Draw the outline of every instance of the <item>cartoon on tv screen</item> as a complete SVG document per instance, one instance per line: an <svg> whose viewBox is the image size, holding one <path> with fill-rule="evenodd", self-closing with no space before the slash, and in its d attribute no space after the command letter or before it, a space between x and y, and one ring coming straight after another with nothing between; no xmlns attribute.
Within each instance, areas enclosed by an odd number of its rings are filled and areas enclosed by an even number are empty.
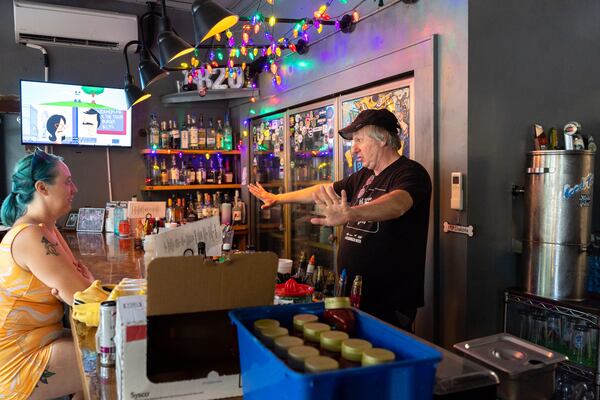
<svg viewBox="0 0 600 400"><path fill-rule="evenodd" d="M124 91L120 89L38 82L21 81L22 143L27 144L52 144L102 146L116 146L131 147L131 114L127 109Z"/></svg>

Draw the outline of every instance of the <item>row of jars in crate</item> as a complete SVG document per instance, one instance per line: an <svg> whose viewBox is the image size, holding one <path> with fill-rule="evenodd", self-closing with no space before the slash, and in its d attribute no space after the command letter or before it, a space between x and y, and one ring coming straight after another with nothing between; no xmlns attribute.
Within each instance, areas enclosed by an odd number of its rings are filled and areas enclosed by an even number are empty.
<svg viewBox="0 0 600 400"><path fill-rule="evenodd" d="M518 332L519 337L568 356L571 361L583 365L595 368L597 364L598 340L598 326L582 319L547 311L523 309L519 311Z"/></svg>

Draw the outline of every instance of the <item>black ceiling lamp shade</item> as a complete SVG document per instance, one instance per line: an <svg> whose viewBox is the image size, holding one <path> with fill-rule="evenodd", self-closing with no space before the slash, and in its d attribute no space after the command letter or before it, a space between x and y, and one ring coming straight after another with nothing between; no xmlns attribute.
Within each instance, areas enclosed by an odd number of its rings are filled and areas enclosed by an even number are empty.
<svg viewBox="0 0 600 400"><path fill-rule="evenodd" d="M126 65L126 73L125 77L124 88L126 99L127 109L131 108L132 106L141 102L151 97L151 94L143 92L139 87L134 84L133 79L130 73L129 64L127 53L128 47L135 44L140 44L140 42L136 40L127 43L124 48L124 54Z"/></svg>
<svg viewBox="0 0 600 400"><path fill-rule="evenodd" d="M158 39L159 59L161 68L178 68L183 69L180 58L194 51L194 47L178 36L172 30L170 21L166 13L166 9L165 0L162 0L162 17L160 18ZM187 63L184 67L187 68Z"/></svg>
<svg viewBox="0 0 600 400"><path fill-rule="evenodd" d="M140 79L141 87L145 90L148 86L161 79L168 76L168 72L160 68L154 61L151 57L148 51L144 48L141 48L140 61L138 68Z"/></svg>
<svg viewBox="0 0 600 400"><path fill-rule="evenodd" d="M212 0L196 0L192 6L193 24L195 35L195 45L197 46L206 40L221 32L225 31L235 25L240 18L219 4Z"/></svg>

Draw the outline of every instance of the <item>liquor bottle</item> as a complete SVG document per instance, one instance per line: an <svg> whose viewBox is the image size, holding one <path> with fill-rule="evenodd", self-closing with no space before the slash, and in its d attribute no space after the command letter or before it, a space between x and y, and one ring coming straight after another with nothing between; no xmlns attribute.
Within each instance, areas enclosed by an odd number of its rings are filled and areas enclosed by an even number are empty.
<svg viewBox="0 0 600 400"><path fill-rule="evenodd" d="M202 195L198 190L196 193L196 216L198 219L202 219Z"/></svg>
<svg viewBox="0 0 600 400"><path fill-rule="evenodd" d="M233 172L230 167L230 162L228 158L225 162L225 169L224 178L224 182L228 184L233 183Z"/></svg>
<svg viewBox="0 0 600 400"><path fill-rule="evenodd" d="M226 193L224 196L224 200L222 204L220 206L221 224L224 225L231 225L232 223L232 205L229 200L229 195Z"/></svg>
<svg viewBox="0 0 600 400"><path fill-rule="evenodd" d="M202 184L206 183L207 176L206 171L203 160L200 160L199 165L199 167L196 174L196 179L198 184Z"/></svg>
<svg viewBox="0 0 600 400"><path fill-rule="evenodd" d="M162 120L161 124L160 137L160 148L163 149L169 149L170 147L170 132L167 128L167 122Z"/></svg>
<svg viewBox="0 0 600 400"><path fill-rule="evenodd" d="M189 149L189 143L190 143L188 126L189 122L189 115L187 115L187 117L188 121L183 121L181 125L181 132L180 130L181 140L180 147L183 151Z"/></svg>
<svg viewBox="0 0 600 400"><path fill-rule="evenodd" d="M215 179L217 184L222 184L223 182L223 177L224 173L222 163L222 159L220 158L218 158L218 168L216 172L216 179Z"/></svg>
<svg viewBox="0 0 600 400"><path fill-rule="evenodd" d="M356 275L355 277L351 288L350 299L352 307L359 308L360 308L361 297L362 291L362 276L360 275Z"/></svg>
<svg viewBox="0 0 600 400"><path fill-rule="evenodd" d="M203 218L208 218L208 217L212 216L212 206L211 197L209 193L205 193L204 196L204 203L202 211L202 214Z"/></svg>
<svg viewBox="0 0 600 400"><path fill-rule="evenodd" d="M307 265L305 283L314 287L314 276L313 278L315 267L315 256L313 255L312 254Z"/></svg>
<svg viewBox="0 0 600 400"><path fill-rule="evenodd" d="M150 117L149 127L148 140L148 148L156 149L160 147L160 127L156 117L156 113L152 113Z"/></svg>
<svg viewBox="0 0 600 400"><path fill-rule="evenodd" d="M233 138L232 129L229 122L229 118L227 112L225 115L225 119L223 131L223 148L224 150L229 151L233 150Z"/></svg>
<svg viewBox="0 0 600 400"><path fill-rule="evenodd" d="M203 116L201 115L200 114L198 129L198 148L202 150L206 149L207 132L204 126Z"/></svg>
<svg viewBox="0 0 600 400"><path fill-rule="evenodd" d="M176 223L181 224L183 221L183 212L182 203L180 198L177 198L174 213L174 218Z"/></svg>
<svg viewBox="0 0 600 400"><path fill-rule="evenodd" d="M161 162L160 173L160 184L163 185L168 185L169 181L169 173L166 166L166 160L162 158Z"/></svg>
<svg viewBox="0 0 600 400"><path fill-rule="evenodd" d="M264 221L270 221L271 219L271 208L264 208L266 209L261 209L261 211L262 217Z"/></svg>
<svg viewBox="0 0 600 400"><path fill-rule="evenodd" d="M196 221L198 218L196 213L196 209L194 205L193 198L191 192L188 196L187 205L185 213L185 220L188 221Z"/></svg>
<svg viewBox="0 0 600 400"><path fill-rule="evenodd" d="M179 179L178 184L183 186L186 185L186 177L187 179L186 172L186 168L183 159L181 161L181 166L179 170Z"/></svg>
<svg viewBox="0 0 600 400"><path fill-rule="evenodd" d="M239 191L237 190L236 189L234 197L234 201L232 209L232 214L233 224L241 224L242 222L242 208L240 202L239 195Z"/></svg>
<svg viewBox="0 0 600 400"><path fill-rule="evenodd" d="M197 125L196 127L196 122L195 118L194 118L189 115L188 114L188 119L190 142L190 149L194 149L194 150L199 148L199 131Z"/></svg>
<svg viewBox="0 0 600 400"><path fill-rule="evenodd" d="M217 191L213 196L213 200L212 204L213 206L212 215L215 216L219 217L220 215L220 203L221 205L220 198L220 192Z"/></svg>
<svg viewBox="0 0 600 400"><path fill-rule="evenodd" d="M157 158L155 155L153 164L151 168L151 177L152 185L160 185L161 181L161 172L160 168L158 164Z"/></svg>
<svg viewBox="0 0 600 400"><path fill-rule="evenodd" d="M206 137L206 148L209 150L214 150L216 146L216 132L214 127L212 118L210 118L208 124L207 132Z"/></svg>
<svg viewBox="0 0 600 400"><path fill-rule="evenodd" d="M165 217L167 223L174 222L174 211L172 198L168 198L167 201L167 205Z"/></svg>
<svg viewBox="0 0 600 400"><path fill-rule="evenodd" d="M178 167L177 167L175 154L172 157L172 163L171 168L169 172L169 184L172 185L178 185L179 183L179 178L180 172Z"/></svg>
<svg viewBox="0 0 600 400"><path fill-rule="evenodd" d="M180 131L177 126L177 124L175 120L174 119L171 123L171 137L172 139L171 148L176 149L180 149L181 147L181 138Z"/></svg>
<svg viewBox="0 0 600 400"><path fill-rule="evenodd" d="M222 150L223 148L223 129L221 120L217 120L216 139L216 149L218 150Z"/></svg>
<svg viewBox="0 0 600 400"><path fill-rule="evenodd" d="M324 297L333 297L335 294L335 274L333 271L329 271L326 279L324 293L323 291Z"/></svg>
<svg viewBox="0 0 600 400"><path fill-rule="evenodd" d="M313 300L320 301L324 299L325 280L323 268L322 266L318 266L312 284L311 284L314 288Z"/></svg>
<svg viewBox="0 0 600 400"><path fill-rule="evenodd" d="M215 182L215 171L213 165L212 159L210 159L209 161L208 159L208 164L206 168L206 183L209 184L214 184Z"/></svg>
<svg viewBox="0 0 600 400"><path fill-rule="evenodd" d="M190 185L197 184L196 172L193 166L193 164L190 159L190 161L188 161L188 165L186 171L186 185Z"/></svg>
<svg viewBox="0 0 600 400"><path fill-rule="evenodd" d="M306 277L306 267L307 269L305 252L301 251L298 263L298 267L296 273L294 277L295 279L298 283L302 283L305 281Z"/></svg>

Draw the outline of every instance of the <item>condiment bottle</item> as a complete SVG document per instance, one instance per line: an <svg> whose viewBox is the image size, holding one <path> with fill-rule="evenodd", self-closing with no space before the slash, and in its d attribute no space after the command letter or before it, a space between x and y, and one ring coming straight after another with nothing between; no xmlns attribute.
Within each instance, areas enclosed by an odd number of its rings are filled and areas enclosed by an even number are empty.
<svg viewBox="0 0 600 400"><path fill-rule="evenodd" d="M305 343L301 338L292 336L283 336L275 339L273 348L276 355L286 360L289 348L297 346L301 346Z"/></svg>
<svg viewBox="0 0 600 400"><path fill-rule="evenodd" d="M335 359L340 359L341 348L342 342L350 338L347 333L340 331L327 331L320 334L320 344L321 354Z"/></svg>
<svg viewBox="0 0 600 400"><path fill-rule="evenodd" d="M303 330L303 334L306 345L318 348L320 347L320 336L322 332L328 331L332 328L328 325L323 323L314 322L304 324Z"/></svg>
<svg viewBox="0 0 600 400"><path fill-rule="evenodd" d="M324 356L315 356L306 358L304 362L304 370L309 373L316 373L328 371L335 370L339 369L339 363L334 359L330 357Z"/></svg>
<svg viewBox="0 0 600 400"><path fill-rule="evenodd" d="M259 319L261 320L256 320L253 325L255 334L260 338L262 338L262 333L261 335L262 330L267 329L275 328L280 326L280 325L279 321L272 319Z"/></svg>
<svg viewBox="0 0 600 400"><path fill-rule="evenodd" d="M362 291L362 276L360 275L356 275L352 284L350 298L352 307L359 308L360 308L360 304Z"/></svg>
<svg viewBox="0 0 600 400"><path fill-rule="evenodd" d="M271 348L273 347L273 343L276 338L284 336L288 336L288 329L283 327L277 327L273 328L265 329L261 331L263 344L264 343L267 347Z"/></svg>
<svg viewBox="0 0 600 400"><path fill-rule="evenodd" d="M361 361L361 365L364 366L378 365L394 361L396 357L392 351L382 348L372 348L363 351Z"/></svg>
<svg viewBox="0 0 600 400"><path fill-rule="evenodd" d="M363 351L373 348L372 347L371 343L365 340L359 339L347 339L342 343L341 352L340 364L341 368L348 368L357 367L361 365Z"/></svg>
<svg viewBox="0 0 600 400"><path fill-rule="evenodd" d="M304 362L306 358L311 357L318 356L319 352L316 348L308 346L295 346L288 349L288 364L294 369L300 371L304 371Z"/></svg>
<svg viewBox="0 0 600 400"><path fill-rule="evenodd" d="M354 313L350 307L350 299L347 297L334 297L325 299L325 310L323 314L323 321L331 325L333 329L340 330L352 335L355 325L355 320Z"/></svg>
<svg viewBox="0 0 600 400"><path fill-rule="evenodd" d="M314 322L318 322L318 317L313 314L298 314L293 317L293 328L292 335L302 338L303 336L303 326L307 323Z"/></svg>

